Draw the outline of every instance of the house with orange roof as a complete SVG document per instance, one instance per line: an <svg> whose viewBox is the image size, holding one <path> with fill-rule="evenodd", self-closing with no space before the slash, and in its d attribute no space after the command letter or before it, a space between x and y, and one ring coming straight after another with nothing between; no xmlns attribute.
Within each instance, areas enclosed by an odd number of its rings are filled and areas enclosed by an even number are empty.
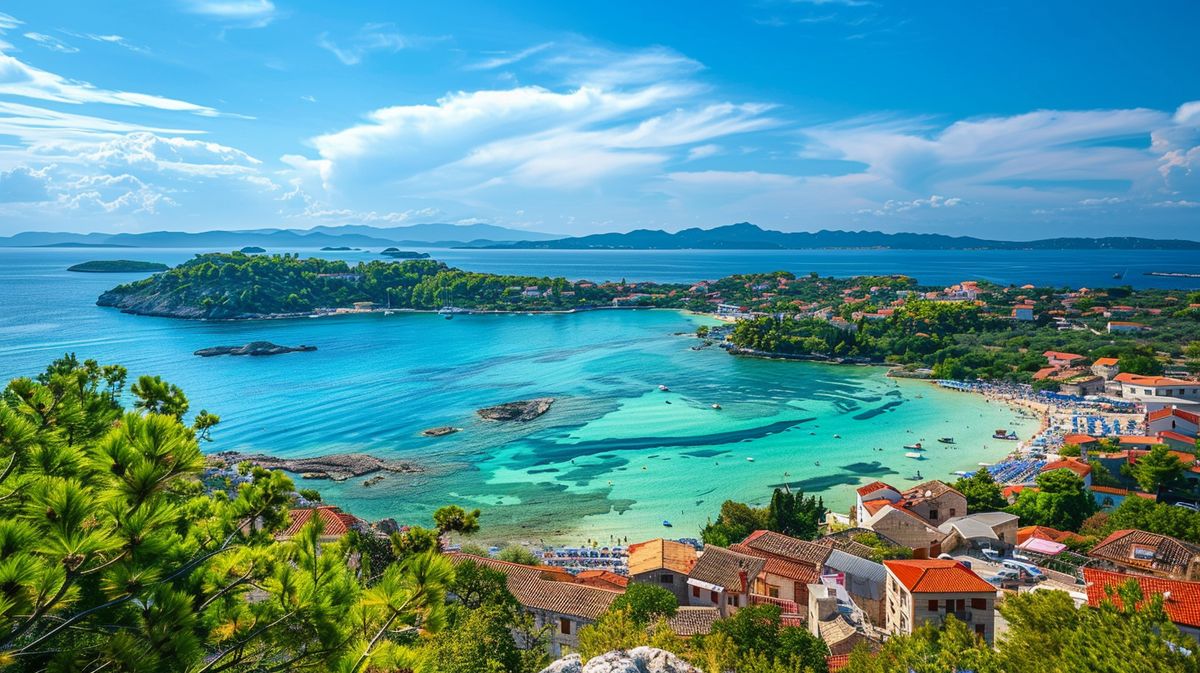
<svg viewBox="0 0 1200 673"><path fill-rule="evenodd" d="M1099 507L1104 510L1110 510L1120 506L1127 497L1140 497L1151 500L1157 500L1157 495L1115 487L1092 485L1089 490L1092 494L1094 499Z"/></svg>
<svg viewBox="0 0 1200 673"><path fill-rule="evenodd" d="M1084 356L1077 354L1054 351L1045 351L1042 355L1047 358L1048 362L1051 367L1062 368L1069 367L1078 362L1084 360Z"/></svg>
<svg viewBox="0 0 1200 673"><path fill-rule="evenodd" d="M894 503L900 500L900 490L882 481L874 481L856 489L856 509L851 514L851 519L856 520L866 510L865 503L872 501L883 501Z"/></svg>
<svg viewBox="0 0 1200 673"><path fill-rule="evenodd" d="M1120 393L1122 397L1145 405L1147 413L1173 406L1190 411L1200 411L1200 380L1186 380L1163 376L1145 376L1126 373L1122 373L1113 378L1113 382L1120 385Z"/></svg>
<svg viewBox="0 0 1200 673"><path fill-rule="evenodd" d="M1157 596L1162 596L1164 610L1171 621L1184 633L1200 641L1200 582L1168 579L1109 571L1085 566L1083 573L1089 605L1094 608L1099 607L1106 601L1121 607L1121 599L1118 593L1119 588L1131 580L1138 584L1145 601Z"/></svg>
<svg viewBox="0 0 1200 673"><path fill-rule="evenodd" d="M606 570L584 570L575 575L576 583L612 590L621 591L627 588L629 581L628 577Z"/></svg>
<svg viewBox="0 0 1200 673"><path fill-rule="evenodd" d="M289 513L289 526L274 537L278 541L287 541L293 539L301 530L306 525L312 521L314 517L318 518L323 526L319 539L321 543L335 542L352 530L366 526L364 522L350 514L343 512L336 506L323 505L317 507L292 509Z"/></svg>
<svg viewBox="0 0 1200 673"><path fill-rule="evenodd" d="M691 593L688 600L691 606L716 608L722 617L727 617L750 604L752 590L765 565L765 559L740 553L712 545L706 545L687 580Z"/></svg>
<svg viewBox="0 0 1200 673"><path fill-rule="evenodd" d="M668 590L674 594L681 605L687 605L689 591L687 579L698 558L697 550L689 544L660 538L629 545L627 563L629 577L631 582L655 585Z"/></svg>
<svg viewBox="0 0 1200 673"><path fill-rule="evenodd" d="M1090 486L1092 482L1091 476L1092 468L1089 463L1073 458L1063 459L1049 462L1042 466L1040 472L1045 473L1061 469L1065 469L1074 473L1084 481L1085 486Z"/></svg>
<svg viewBox="0 0 1200 673"><path fill-rule="evenodd" d="M1134 529L1117 530L1098 543L1087 554L1100 563L1124 572L1131 572L1192 581L1200 580L1200 547L1170 536Z"/></svg>
<svg viewBox="0 0 1200 673"><path fill-rule="evenodd" d="M868 512L876 502L881 506L867 518L859 522L860 526L891 539L897 543L911 549L917 557L935 556L941 552L941 542L946 536L927 521L915 513L901 506L879 501L868 502Z"/></svg>
<svg viewBox="0 0 1200 673"><path fill-rule="evenodd" d="M808 585L818 583L821 579L823 564L832 551L830 547L792 537L768 530L753 531L742 543L730 545L729 549L750 556L755 556L764 559L765 563L755 582L753 593L790 602L795 606L780 605L784 612L801 614L808 602Z"/></svg>
<svg viewBox="0 0 1200 673"><path fill-rule="evenodd" d="M1112 380L1120 373L1119 362L1118 358L1108 357L1102 357L1094 361L1091 366L1091 370L1095 375L1103 377L1106 380Z"/></svg>
<svg viewBox="0 0 1200 673"><path fill-rule="evenodd" d="M936 559L914 559L910 560L885 560L883 564L887 570L886 595L887 614L886 627L891 634L911 634L914 630L927 623L941 624L951 616L964 623L989 645L994 639L995 603L998 589L957 561Z"/></svg>
<svg viewBox="0 0 1200 673"><path fill-rule="evenodd" d="M1017 544L1019 545L1030 539L1040 539L1064 544L1070 541L1076 541L1085 539L1080 535L1074 532L1062 531L1049 527L1033 525L1020 528L1017 531Z"/></svg>
<svg viewBox="0 0 1200 673"><path fill-rule="evenodd" d="M1194 438L1200 433L1200 414L1180 409L1172 406L1147 413L1146 418L1147 434L1156 436L1163 432L1173 432Z"/></svg>

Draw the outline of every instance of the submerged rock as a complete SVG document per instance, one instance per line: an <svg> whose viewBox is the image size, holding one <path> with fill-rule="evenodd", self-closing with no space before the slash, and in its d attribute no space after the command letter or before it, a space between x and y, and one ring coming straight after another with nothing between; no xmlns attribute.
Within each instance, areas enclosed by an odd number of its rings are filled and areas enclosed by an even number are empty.
<svg viewBox="0 0 1200 673"><path fill-rule="evenodd" d="M295 347L283 346L265 341L255 341L242 346L219 346L200 349L194 352L195 356L210 357L222 355L244 355L257 356L274 355L295 352L305 352L318 350L315 346L301 345Z"/></svg>
<svg viewBox="0 0 1200 673"><path fill-rule="evenodd" d="M427 437L440 437L456 433L462 430L460 428L449 426L438 426L440 427L429 428L422 431L421 434Z"/></svg>
<svg viewBox="0 0 1200 673"><path fill-rule="evenodd" d="M414 464L403 461L381 459L371 455L358 453L342 454L333 454L319 457L287 459L261 454L247 454L230 451L214 454L215 460L232 466L242 462L248 462L267 469L278 469L299 474L305 479L329 479L335 481L341 481L377 472L419 473L423 470Z"/></svg>
<svg viewBox="0 0 1200 673"><path fill-rule="evenodd" d="M535 419L547 413L554 402L554 398L537 398L529 400L515 401L477 410L477 414L485 420L498 421L510 421L527 422Z"/></svg>

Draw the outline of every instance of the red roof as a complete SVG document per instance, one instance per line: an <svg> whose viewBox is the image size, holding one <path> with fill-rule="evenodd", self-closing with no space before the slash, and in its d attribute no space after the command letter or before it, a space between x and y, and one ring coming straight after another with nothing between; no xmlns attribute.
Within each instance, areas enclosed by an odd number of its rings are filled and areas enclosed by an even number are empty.
<svg viewBox="0 0 1200 673"><path fill-rule="evenodd" d="M1046 367L1038 370L1032 377L1035 380L1044 380L1049 378L1059 370L1055 367Z"/></svg>
<svg viewBox="0 0 1200 673"><path fill-rule="evenodd" d="M1154 386L1197 385L1198 381L1190 381L1167 377L1151 376L1145 376L1128 373L1121 373L1114 378L1115 382L1128 383L1139 385Z"/></svg>
<svg viewBox="0 0 1200 673"><path fill-rule="evenodd" d="M1053 359L1071 361L1078 359L1083 359L1084 356L1077 354L1053 351L1046 351L1042 355L1049 359Z"/></svg>
<svg viewBox="0 0 1200 673"><path fill-rule="evenodd" d="M602 588L618 589L623 589L627 587L629 578L607 570L585 570L575 575L575 581L580 584L595 586Z"/></svg>
<svg viewBox="0 0 1200 673"><path fill-rule="evenodd" d="M1119 361L1118 358L1106 357L1102 358L1099 358L1095 361L1094 361L1093 365L1104 366L1112 366L1117 365Z"/></svg>
<svg viewBox="0 0 1200 673"><path fill-rule="evenodd" d="M830 673L835 673L849 665L850 655L848 654L839 654L826 657L827 668Z"/></svg>
<svg viewBox="0 0 1200 673"><path fill-rule="evenodd" d="M1042 526L1027 526L1018 529L1017 534L1017 544L1023 543L1030 538L1034 538L1052 541L1061 543L1066 540L1081 538L1082 536L1072 532L1064 532L1053 528Z"/></svg>
<svg viewBox="0 0 1200 673"><path fill-rule="evenodd" d="M280 533L278 537L286 539L294 537L311 519L315 513L324 522L323 537L340 537L348 532L354 524L358 522L357 518L349 514L341 512L339 508L332 506L320 506L315 508L292 509L290 513L290 524L284 532Z"/></svg>
<svg viewBox="0 0 1200 673"><path fill-rule="evenodd" d="M1080 478L1084 478L1091 473L1092 469L1090 465L1070 458L1054 461L1047 463L1041 468L1040 472L1047 472L1059 469L1067 469L1077 474Z"/></svg>
<svg viewBox="0 0 1200 673"><path fill-rule="evenodd" d="M921 560L884 560L884 565L911 593L996 593L996 588L955 560L923 559Z"/></svg>
<svg viewBox="0 0 1200 673"><path fill-rule="evenodd" d="M1191 412L1181 410L1174 407L1167 407L1151 412L1147 416L1147 421L1154 421L1173 416L1184 420L1193 424L1200 425L1200 414L1196 414Z"/></svg>
<svg viewBox="0 0 1200 673"><path fill-rule="evenodd" d="M1110 598L1105 591L1107 587L1118 587L1131 580L1137 582L1146 598L1162 594L1165 611L1173 623L1193 627L1200 627L1200 582L1163 579L1151 576L1126 574L1084 567L1083 571L1089 605L1096 608L1106 600L1111 600L1115 605L1120 605L1120 598L1116 596Z"/></svg>
<svg viewBox="0 0 1200 673"><path fill-rule="evenodd" d="M1160 439L1170 439L1187 444L1191 444L1196 442L1196 438L1173 431L1162 431L1157 434Z"/></svg>
<svg viewBox="0 0 1200 673"><path fill-rule="evenodd" d="M867 495L883 489L897 490L893 488L893 487L886 483L881 481L874 481L857 489L858 496L865 496Z"/></svg>
<svg viewBox="0 0 1200 673"><path fill-rule="evenodd" d="M1099 441L1098 439L1086 434L1070 434L1065 436L1063 440L1064 444L1080 445Z"/></svg>

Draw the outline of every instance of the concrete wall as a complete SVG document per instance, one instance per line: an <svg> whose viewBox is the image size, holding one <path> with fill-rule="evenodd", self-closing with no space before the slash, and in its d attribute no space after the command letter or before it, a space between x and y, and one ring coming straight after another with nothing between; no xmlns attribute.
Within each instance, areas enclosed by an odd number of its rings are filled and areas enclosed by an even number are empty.
<svg viewBox="0 0 1200 673"><path fill-rule="evenodd" d="M688 594L691 588L687 584L688 575L668 570L660 569L631 576L630 581L634 583L651 584L671 591L676 597L679 605L690 605Z"/></svg>

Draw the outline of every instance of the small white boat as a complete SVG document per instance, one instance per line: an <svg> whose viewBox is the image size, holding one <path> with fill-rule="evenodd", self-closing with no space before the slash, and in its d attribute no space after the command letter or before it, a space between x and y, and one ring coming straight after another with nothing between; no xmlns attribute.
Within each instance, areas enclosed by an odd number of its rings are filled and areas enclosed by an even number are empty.
<svg viewBox="0 0 1200 673"><path fill-rule="evenodd" d="M909 452L905 454L905 458L917 459L919 460L924 458L923 454L915 452Z"/></svg>
<svg viewBox="0 0 1200 673"><path fill-rule="evenodd" d="M659 384L658 387L659 390L664 392L669 391L669 389L666 385L662 384Z"/></svg>
<svg viewBox="0 0 1200 673"><path fill-rule="evenodd" d="M834 433L833 438L838 439L842 438L840 434L835 434Z"/></svg>
<svg viewBox="0 0 1200 673"><path fill-rule="evenodd" d="M710 407L715 410L719 410L722 408L720 404L714 403Z"/></svg>
<svg viewBox="0 0 1200 673"><path fill-rule="evenodd" d="M755 459L752 457L748 457L747 456L746 461L750 462L754 462Z"/></svg>

